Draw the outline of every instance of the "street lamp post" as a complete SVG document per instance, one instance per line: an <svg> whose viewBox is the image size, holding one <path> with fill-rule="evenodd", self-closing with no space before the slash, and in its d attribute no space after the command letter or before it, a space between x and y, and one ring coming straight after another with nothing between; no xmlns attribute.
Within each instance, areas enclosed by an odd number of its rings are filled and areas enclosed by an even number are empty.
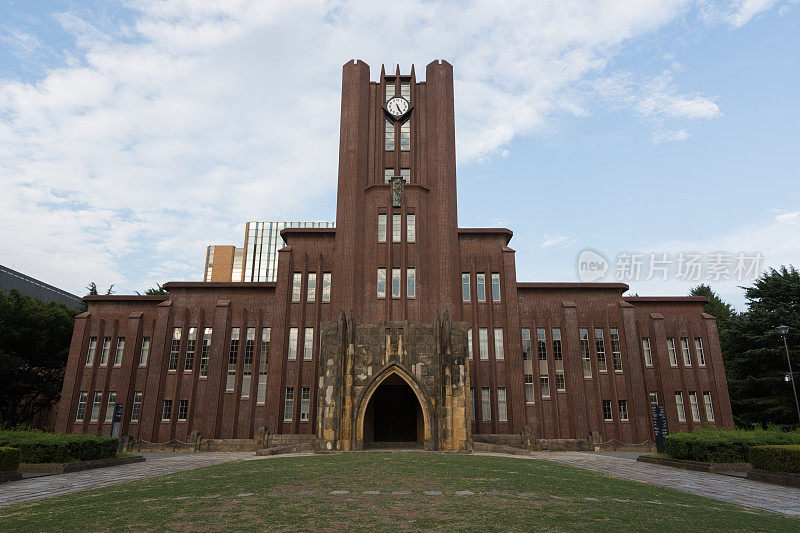
<svg viewBox="0 0 800 533"><path fill-rule="evenodd" d="M800 402L798 402L798 397L796 388L795 381L788 349L788 343L786 337L789 331L789 327L785 325L781 325L776 328L783 338L787 358L787 362L789 367L789 375L791 380L794 396L798 418L799 423L800 421Z"/></svg>

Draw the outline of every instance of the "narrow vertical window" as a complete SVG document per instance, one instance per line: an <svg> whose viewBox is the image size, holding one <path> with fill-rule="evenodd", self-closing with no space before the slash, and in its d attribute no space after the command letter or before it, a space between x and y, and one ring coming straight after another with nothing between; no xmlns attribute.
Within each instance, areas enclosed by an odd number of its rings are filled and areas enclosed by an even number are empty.
<svg viewBox="0 0 800 533"><path fill-rule="evenodd" d="M97 337L90 337L88 345L86 361L86 365L92 365L95 357L97 342Z"/></svg>
<svg viewBox="0 0 800 533"><path fill-rule="evenodd" d="M695 337L694 342L695 342L696 358L697 356L699 366L705 366L706 364L703 347L702 341L702 337Z"/></svg>
<svg viewBox="0 0 800 533"><path fill-rule="evenodd" d="M401 125L400 136L401 134L400 145L401 150L406 151L410 150L411 146L411 135L410 120L407 120Z"/></svg>
<svg viewBox="0 0 800 533"><path fill-rule="evenodd" d="M103 343L101 351L100 364L102 366L107 365L108 360L110 351L111 339L110 337L106 337L103 339Z"/></svg>
<svg viewBox="0 0 800 533"><path fill-rule="evenodd" d="M467 341L468 357L469 359L473 359L473 337L472 328L469 328L467 334Z"/></svg>
<svg viewBox="0 0 800 533"><path fill-rule="evenodd" d="M204 328L201 350L200 366L199 373L199 377L207 378L212 336L212 328Z"/></svg>
<svg viewBox="0 0 800 533"><path fill-rule="evenodd" d="M658 405L658 395L657 391L650 391L649 393L649 397L650 405L653 406Z"/></svg>
<svg viewBox="0 0 800 533"><path fill-rule="evenodd" d="M401 290L401 269L397 268L392 268L392 298L400 298Z"/></svg>
<svg viewBox="0 0 800 533"><path fill-rule="evenodd" d="M140 418L142 401L142 392L137 390L134 394L131 416L131 422L138 422Z"/></svg>
<svg viewBox="0 0 800 533"><path fill-rule="evenodd" d="M677 412L679 422L685 422L686 418L682 392L676 390L675 397Z"/></svg>
<svg viewBox="0 0 800 533"><path fill-rule="evenodd" d="M188 331L185 358L184 371L189 372L193 370L194 359L195 355L197 338L197 327L190 327Z"/></svg>
<svg viewBox="0 0 800 533"><path fill-rule="evenodd" d="M284 416L284 421L292 421L293 417L294 403L294 387L287 387L285 393Z"/></svg>
<svg viewBox="0 0 800 533"><path fill-rule="evenodd" d="M462 273L462 301L466 302L470 302L470 273Z"/></svg>
<svg viewBox="0 0 800 533"><path fill-rule="evenodd" d="M395 125L393 121L387 119L385 122L385 150L395 150Z"/></svg>
<svg viewBox="0 0 800 533"><path fill-rule="evenodd" d="M377 239L379 243L385 243L387 239L387 214L378 214L378 218Z"/></svg>
<svg viewBox="0 0 800 533"><path fill-rule="evenodd" d="M474 422L476 421L475 410L475 392L474 388L470 388L470 405L471 421Z"/></svg>
<svg viewBox="0 0 800 533"><path fill-rule="evenodd" d="M402 178L405 183L410 183L410 168L401 168L400 173L401 178Z"/></svg>
<svg viewBox="0 0 800 533"><path fill-rule="evenodd" d="M331 272L323 272L322 295L322 302L330 302L331 294Z"/></svg>
<svg viewBox="0 0 800 533"><path fill-rule="evenodd" d="M642 339L643 353L646 366L653 366L653 361L651 348L650 337L643 337Z"/></svg>
<svg viewBox="0 0 800 533"><path fill-rule="evenodd" d="M610 339L612 351L612 358L615 372L623 372L620 340L618 330L617 328L610 328Z"/></svg>
<svg viewBox="0 0 800 533"><path fill-rule="evenodd" d="M415 220L415 214L406 214L406 241L409 243L414 243L416 239Z"/></svg>
<svg viewBox="0 0 800 533"><path fill-rule="evenodd" d="M411 99L411 93L410 80L407 80L401 79L401 93L400 93L405 99L410 101Z"/></svg>
<svg viewBox="0 0 800 533"><path fill-rule="evenodd" d="M494 338L495 360L504 360L503 332L502 328L494 328Z"/></svg>
<svg viewBox="0 0 800 533"><path fill-rule="evenodd" d="M485 302L486 300L485 277L485 273L478 273L477 276L476 288L477 290L477 302Z"/></svg>
<svg viewBox="0 0 800 533"><path fill-rule="evenodd" d="M579 328L579 334L584 378L592 378L592 373L590 351L590 344L588 330L587 328Z"/></svg>
<svg viewBox="0 0 800 533"><path fill-rule="evenodd" d="M392 214L392 242L397 243L401 242L402 230L402 218L400 214Z"/></svg>
<svg viewBox="0 0 800 533"><path fill-rule="evenodd" d="M105 422L108 423L113 421L113 417L116 404L116 391L109 391L107 399L107 405L105 415Z"/></svg>
<svg viewBox="0 0 800 533"><path fill-rule="evenodd" d="M546 334L544 328L537 328L537 342L538 358L541 362L543 360L546 361L547 359L547 355Z"/></svg>
<svg viewBox="0 0 800 533"><path fill-rule="evenodd" d="M488 360L488 333L487 328L479 328L479 358L482 360Z"/></svg>
<svg viewBox="0 0 800 533"><path fill-rule="evenodd" d="M173 328L173 331L170 348L170 353L168 365L168 371L176 371L178 366L179 353L181 338L181 328Z"/></svg>
<svg viewBox="0 0 800 533"><path fill-rule="evenodd" d="M307 302L314 302L316 298L316 272L309 272L308 275L307 298Z"/></svg>
<svg viewBox="0 0 800 533"><path fill-rule="evenodd" d="M86 391L81 391L79 395L79 399L76 414L76 421L82 421L84 420L88 394Z"/></svg>
<svg viewBox="0 0 800 533"><path fill-rule="evenodd" d="M308 421L310 416L310 387L301 387L301 400L300 421Z"/></svg>
<svg viewBox="0 0 800 533"><path fill-rule="evenodd" d="M143 337L141 347L140 353L139 366L146 366L147 364L150 349L151 339L150 337Z"/></svg>
<svg viewBox="0 0 800 533"><path fill-rule="evenodd" d="M292 302L299 302L301 298L301 290L302 274L299 272L293 272L292 291Z"/></svg>
<svg viewBox="0 0 800 533"><path fill-rule="evenodd" d="M692 362L691 361L691 356L689 348L688 338L682 337L680 340L681 344L683 359L684 366L691 366Z"/></svg>
<svg viewBox="0 0 800 533"><path fill-rule="evenodd" d="M556 369L555 373L556 383L556 390L559 392L565 392L565 377L564 370Z"/></svg>
<svg viewBox="0 0 800 533"><path fill-rule="evenodd" d="M314 327L306 327L304 330L304 341L303 360L311 360L313 356L314 336Z"/></svg>
<svg viewBox="0 0 800 533"><path fill-rule="evenodd" d="M550 398L550 393L549 374L540 374L540 389L542 398Z"/></svg>
<svg viewBox="0 0 800 533"><path fill-rule="evenodd" d="M391 183L391 181L395 174L394 168L385 168L384 175L384 182L387 183Z"/></svg>
<svg viewBox="0 0 800 533"><path fill-rule="evenodd" d="M605 421L613 421L613 417L612 404L611 400L602 400L603 416Z"/></svg>
<svg viewBox="0 0 800 533"><path fill-rule="evenodd" d="M114 362L114 366L120 366L122 362L122 359L124 351L125 341L125 337L118 337L116 346Z"/></svg>
<svg viewBox="0 0 800 533"><path fill-rule="evenodd" d="M252 381L252 371L255 348L255 338L256 328L247 328L246 332L245 347L243 363L243 374L241 394L243 398L250 396L251 385Z"/></svg>
<svg viewBox="0 0 800 533"><path fill-rule="evenodd" d="M560 328L552 328L553 344L553 357L555 361L559 361L563 360L562 344L561 333Z"/></svg>
<svg viewBox="0 0 800 533"><path fill-rule="evenodd" d="M416 273L415 268L407 268L406 285L407 283L407 298L416 298Z"/></svg>
<svg viewBox="0 0 800 533"><path fill-rule="evenodd" d="M178 421L186 421L188 416L188 400L180 400L179 402Z"/></svg>
<svg viewBox="0 0 800 533"><path fill-rule="evenodd" d="M171 420L172 412L172 399L164 400L162 411L162 421L167 421Z"/></svg>
<svg viewBox="0 0 800 533"><path fill-rule="evenodd" d="M491 273L491 280L492 300L495 302L501 302L500 277L500 273Z"/></svg>
<svg viewBox="0 0 800 533"><path fill-rule="evenodd" d="M618 400L619 412L619 417L620 421L629 421L628 413L627 400Z"/></svg>
<svg viewBox="0 0 800 533"><path fill-rule="evenodd" d="M534 388L534 381L532 355L531 351L532 347L531 342L531 333L529 328L522 328L521 332L522 342L522 348L524 380L526 403L535 403Z"/></svg>
<svg viewBox="0 0 800 533"><path fill-rule="evenodd" d="M269 349L271 332L270 328L264 327L262 330L260 355L259 356L259 367L257 391L257 403L261 404L265 403L267 381L267 373L269 354Z"/></svg>
<svg viewBox="0 0 800 533"><path fill-rule="evenodd" d="M498 387L497 390L498 419L498 421L503 422L508 420L507 411L507 391L506 387Z"/></svg>
<svg viewBox="0 0 800 533"><path fill-rule="evenodd" d="M102 397L102 392L99 391L94 393L92 408L91 413L90 421L96 421L98 420L101 403Z"/></svg>
<svg viewBox="0 0 800 533"><path fill-rule="evenodd" d="M377 298L386 298L386 268L377 268Z"/></svg>
<svg viewBox="0 0 800 533"><path fill-rule="evenodd" d="M288 353L288 360L294 360L297 358L298 338L298 328L293 327L289 330Z"/></svg>
<svg viewBox="0 0 800 533"><path fill-rule="evenodd" d="M602 328L595 328L595 338L596 352L598 364L598 368L600 372L607 372L607 366L605 352L605 348Z"/></svg>
<svg viewBox="0 0 800 533"><path fill-rule="evenodd" d="M714 420L714 413L712 399L710 390L703 392L705 407L706 417L708 421L713 422Z"/></svg>
<svg viewBox="0 0 800 533"><path fill-rule="evenodd" d="M675 341L673 337L668 337L667 340L668 352L670 364L672 366L676 366L678 365L676 352Z"/></svg>
<svg viewBox="0 0 800 533"><path fill-rule="evenodd" d="M231 335L229 347L229 355L227 371L226 391L233 391L235 387L236 374L238 358L240 328L231 328Z"/></svg>
<svg viewBox="0 0 800 533"><path fill-rule="evenodd" d="M696 391L690 391L689 394L690 400L690 404L692 416L692 420L695 422L700 422L700 412L697 394Z"/></svg>
<svg viewBox="0 0 800 533"><path fill-rule="evenodd" d="M482 397L482 421L491 421L491 412L490 391L490 387L484 387L481 389Z"/></svg>

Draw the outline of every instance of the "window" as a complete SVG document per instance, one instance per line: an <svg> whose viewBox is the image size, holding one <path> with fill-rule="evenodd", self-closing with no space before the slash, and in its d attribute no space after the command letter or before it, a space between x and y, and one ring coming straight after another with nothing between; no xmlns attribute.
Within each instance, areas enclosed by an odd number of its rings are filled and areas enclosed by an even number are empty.
<svg viewBox="0 0 800 533"><path fill-rule="evenodd" d="M294 327L289 329L288 355L288 360L294 360L297 358L298 338L298 328Z"/></svg>
<svg viewBox="0 0 800 533"><path fill-rule="evenodd" d="M402 80L401 78L401 95L405 98L410 101L411 97L410 80Z"/></svg>
<svg viewBox="0 0 800 533"><path fill-rule="evenodd" d="M125 337L118 337L116 346L114 362L114 366L120 366L122 361L125 343Z"/></svg>
<svg viewBox="0 0 800 533"><path fill-rule="evenodd" d="M89 340L87 352L86 365L92 365L94 360L96 349L97 341L97 337L90 337Z"/></svg>
<svg viewBox="0 0 800 533"><path fill-rule="evenodd" d="M178 421L186 421L188 413L188 400L180 400L179 402Z"/></svg>
<svg viewBox="0 0 800 533"><path fill-rule="evenodd" d="M490 387L484 387L481 389L482 397L482 421L491 421L491 414L490 391Z"/></svg>
<svg viewBox="0 0 800 533"><path fill-rule="evenodd" d="M184 371L189 371L190 373L193 369L194 358L196 349L197 335L197 327L190 327L188 331L186 350L185 358Z"/></svg>
<svg viewBox="0 0 800 533"><path fill-rule="evenodd" d="M378 214L378 227L377 232L378 236L377 239L379 243L385 243L387 239L387 214Z"/></svg>
<svg viewBox="0 0 800 533"><path fill-rule="evenodd" d="M476 419L475 414L475 399L474 395L475 393L474 388L470 388L470 404L471 422L475 422Z"/></svg>
<svg viewBox="0 0 800 533"><path fill-rule="evenodd" d="M492 300L495 302L500 302L501 300L500 277L500 273L491 273L491 280L492 288L491 286L492 294Z"/></svg>
<svg viewBox="0 0 800 533"><path fill-rule="evenodd" d="M408 120L401 125L400 136L400 146L401 150L405 151L410 150L411 146L411 135L410 120Z"/></svg>
<svg viewBox="0 0 800 533"><path fill-rule="evenodd" d="M402 232L401 233L402 228L401 215L399 214L392 214L392 242L397 243L402 242L401 236Z"/></svg>
<svg viewBox="0 0 800 533"><path fill-rule="evenodd" d="M488 333L487 328L479 328L479 358L482 360L488 360Z"/></svg>
<svg viewBox="0 0 800 533"><path fill-rule="evenodd" d="M316 273L312 272L309 272L308 275L307 298L307 302L314 302L316 298Z"/></svg>
<svg viewBox="0 0 800 533"><path fill-rule="evenodd" d="M377 268L377 298L386 298L386 268Z"/></svg>
<svg viewBox="0 0 800 533"><path fill-rule="evenodd" d="M555 375L556 381L556 387L557 391L561 392L565 392L565 375L563 370L556 369Z"/></svg>
<svg viewBox="0 0 800 533"><path fill-rule="evenodd" d="M293 417L294 401L294 387L287 387L285 393L284 416L284 421L292 421Z"/></svg>
<svg viewBox="0 0 800 533"><path fill-rule="evenodd" d="M212 328L205 327L204 330L201 349L199 376L202 377L207 377L211 343L212 337Z"/></svg>
<svg viewBox="0 0 800 533"><path fill-rule="evenodd" d="M385 122L385 150L395 150L395 125L393 121L387 119Z"/></svg>
<svg viewBox="0 0 800 533"><path fill-rule="evenodd" d="M705 366L706 364L703 347L702 340L700 337L695 337L694 341L695 343L695 347L696 355L698 362L699 366Z"/></svg>
<svg viewBox="0 0 800 533"><path fill-rule="evenodd" d="M598 366L599 371L603 372L607 372L607 365L606 361L604 341L603 336L603 332L602 328L595 328L595 341Z"/></svg>
<svg viewBox="0 0 800 533"><path fill-rule="evenodd" d="M90 421L97 421L99 416L100 407L102 398L102 392L94 392Z"/></svg>
<svg viewBox="0 0 800 533"><path fill-rule="evenodd" d="M611 400L603 400L602 403L603 412L603 416L605 421L613 421L613 417L612 404Z"/></svg>
<svg viewBox="0 0 800 533"><path fill-rule="evenodd" d="M107 406L105 414L105 422L112 422L115 408L116 404L116 391L109 391L107 401Z"/></svg>
<svg viewBox="0 0 800 533"><path fill-rule="evenodd" d="M310 327L306 327L304 330L304 341L303 360L311 360L313 356L314 336L314 328Z"/></svg>
<svg viewBox="0 0 800 533"><path fill-rule="evenodd" d="M416 237L415 224L415 214L406 214L406 229L407 239L406 237L407 242L411 243L415 242Z"/></svg>
<svg viewBox="0 0 800 533"><path fill-rule="evenodd" d="M392 268L392 283L391 288L392 294L392 298L400 298L401 290L401 269L397 268Z"/></svg>
<svg viewBox="0 0 800 533"><path fill-rule="evenodd" d="M302 273L298 272L293 273L292 292L292 302L299 302L301 298L301 291Z"/></svg>
<svg viewBox="0 0 800 533"><path fill-rule="evenodd" d="M462 301L466 302L470 302L470 277L469 273L462 273Z"/></svg>
<svg viewBox="0 0 800 533"><path fill-rule="evenodd" d="M645 364L647 366L653 366L653 362L650 341L650 337L643 337L642 340L643 352Z"/></svg>
<svg viewBox="0 0 800 533"><path fill-rule="evenodd" d="M172 410L172 399L168 400L164 400L162 411L162 421L167 421L171 420Z"/></svg>
<svg viewBox="0 0 800 533"><path fill-rule="evenodd" d="M689 394L690 400L690 404L692 416L692 420L695 422L700 422L700 412L697 395L696 391L690 391Z"/></svg>
<svg viewBox="0 0 800 533"><path fill-rule="evenodd" d="M531 352L531 333L529 328L522 328L521 332L522 342L522 349L524 373L524 380L526 403L535 403L533 367Z"/></svg>
<svg viewBox="0 0 800 533"><path fill-rule="evenodd" d="M301 387L301 402L300 421L308 421L310 413L310 387Z"/></svg>
<svg viewBox="0 0 800 533"><path fill-rule="evenodd" d="M257 391L257 403L261 404L265 403L266 393L266 384L267 369L269 354L269 350L271 331L269 327L262 328L261 346L259 362L259 369Z"/></svg>
<svg viewBox="0 0 800 533"><path fill-rule="evenodd" d="M708 421L714 421L714 414L711 393L710 391L704 391L703 394L705 407L706 417Z"/></svg>
<svg viewBox="0 0 800 533"><path fill-rule="evenodd" d="M265 326L262 330L261 341L260 356L260 360L266 364L268 363L269 358L271 335L271 328Z"/></svg>
<svg viewBox="0 0 800 533"><path fill-rule="evenodd" d="M150 348L151 341L151 337L143 337L141 346L139 364L141 366L146 366L148 360Z"/></svg>
<svg viewBox="0 0 800 533"><path fill-rule="evenodd" d="M677 359L675 343L674 338L668 336L667 340L668 352L670 364L672 366L677 366Z"/></svg>
<svg viewBox="0 0 800 533"><path fill-rule="evenodd" d="M255 328L247 328L246 333L246 338L243 365L243 375L241 395L244 398L250 396L252 377L252 371L255 347Z"/></svg>
<svg viewBox="0 0 800 533"><path fill-rule="evenodd" d="M651 406L658 405L658 396L657 391L650 391L649 394L649 398L650 404Z"/></svg>
<svg viewBox="0 0 800 533"><path fill-rule="evenodd" d="M555 361L559 361L563 360L562 345L561 335L560 328L552 328L553 342L553 353Z"/></svg>
<svg viewBox="0 0 800 533"><path fill-rule="evenodd" d="M626 400L618 400L619 412L619 417L620 421L629 421L628 414L628 409Z"/></svg>
<svg viewBox="0 0 800 533"><path fill-rule="evenodd" d="M88 394L86 391L81 391L79 395L79 399L76 414L76 421L83 421L84 419L87 400Z"/></svg>
<svg viewBox="0 0 800 533"><path fill-rule="evenodd" d="M173 371L177 370L178 364L179 352L181 337L181 328L173 328L173 333L171 343L170 353L168 366L168 370Z"/></svg>
<svg viewBox="0 0 800 533"><path fill-rule="evenodd" d="M469 328L467 334L467 345L468 357L469 359L473 359L473 347L472 345L473 341L472 328Z"/></svg>
<svg viewBox="0 0 800 533"><path fill-rule="evenodd" d="M546 334L544 328L537 328L537 346L538 358L540 361L544 360L546 361L547 357Z"/></svg>
<svg viewBox="0 0 800 533"><path fill-rule="evenodd" d="M385 96L384 100L388 100L396 94L395 82L395 78L387 78L386 81L385 91Z"/></svg>
<svg viewBox="0 0 800 533"><path fill-rule="evenodd" d="M110 350L111 341L111 337L104 337L103 342L100 361L100 365L102 366L107 364Z"/></svg>
<svg viewBox="0 0 800 533"><path fill-rule="evenodd" d="M525 382L525 387L526 403L532 404L535 403L534 377L532 373L530 374L526 372L524 376Z"/></svg>
<svg viewBox="0 0 800 533"><path fill-rule="evenodd" d="M586 328L580 328L579 333L583 371L584 378L592 378L592 373L590 351L588 329Z"/></svg>
<svg viewBox="0 0 800 533"><path fill-rule="evenodd" d="M330 302L331 294L331 272L323 272L322 291L322 302Z"/></svg>
<svg viewBox="0 0 800 533"><path fill-rule="evenodd" d="M138 422L140 418L142 401L142 391L135 391L134 396L132 409L131 416L131 422Z"/></svg>
<svg viewBox="0 0 800 533"><path fill-rule="evenodd" d="M686 420L684 405L682 393L683 392L677 391L675 393L675 398L678 418L679 422L685 422Z"/></svg>
<svg viewBox="0 0 800 533"><path fill-rule="evenodd" d="M410 168L401 168L400 175L405 183L409 183L410 181Z"/></svg>
<svg viewBox="0 0 800 533"><path fill-rule="evenodd" d="M508 420L507 411L507 389L504 387L498 387L497 391L498 417L498 421L504 422Z"/></svg>
<svg viewBox="0 0 800 533"><path fill-rule="evenodd" d="M240 331L238 327L231 329L231 335L229 347L229 354L227 376L226 387L226 391L233 391L235 387L235 383L237 366Z"/></svg>
<svg viewBox="0 0 800 533"><path fill-rule="evenodd" d="M407 287L407 298L416 298L416 275L415 268L407 268L407 277L406 281Z"/></svg>
<svg viewBox="0 0 800 533"><path fill-rule="evenodd" d="M542 398L549 398L550 394L549 375L545 374L540 374L540 389Z"/></svg>
<svg viewBox="0 0 800 533"><path fill-rule="evenodd" d="M485 302L486 300L485 277L485 273L478 273L477 276L476 289L477 287L477 301L481 302Z"/></svg>
<svg viewBox="0 0 800 533"><path fill-rule="evenodd" d="M610 328L610 338L612 350L612 358L615 372L622 372L623 370L621 352L619 334L617 328Z"/></svg>
<svg viewBox="0 0 800 533"><path fill-rule="evenodd" d="M494 338L495 360L503 360L504 358L503 336L503 332L502 328L494 328Z"/></svg>
<svg viewBox="0 0 800 533"><path fill-rule="evenodd" d="M689 348L688 338L683 337L680 339L681 345L683 358L684 366L691 366L691 356Z"/></svg>

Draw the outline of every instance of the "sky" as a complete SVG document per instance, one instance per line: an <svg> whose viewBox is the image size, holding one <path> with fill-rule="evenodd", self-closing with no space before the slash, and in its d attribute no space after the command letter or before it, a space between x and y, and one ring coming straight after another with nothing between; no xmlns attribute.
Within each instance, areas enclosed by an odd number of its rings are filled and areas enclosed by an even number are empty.
<svg viewBox="0 0 800 533"><path fill-rule="evenodd" d="M241 244L247 220L335 220L341 65L355 57L367 62L376 81L382 64L423 75L426 63L444 58L454 66L460 227L510 227L519 281L576 281L583 278L579 258L586 249L606 263L604 281L625 281L638 295L682 295L704 281L737 307L744 307L743 291L757 271L800 262L800 5L797 0L559 0L434 2L417 0L280 2L262 1L4 1L0 7L0 263L82 296L89 281L123 295L172 280L200 280L208 244Z"/></svg>

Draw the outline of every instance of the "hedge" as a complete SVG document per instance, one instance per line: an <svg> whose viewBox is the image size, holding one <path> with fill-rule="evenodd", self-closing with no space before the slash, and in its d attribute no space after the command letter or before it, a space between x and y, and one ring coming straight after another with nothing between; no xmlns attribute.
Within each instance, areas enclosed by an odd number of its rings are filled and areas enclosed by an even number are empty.
<svg viewBox="0 0 800 533"><path fill-rule="evenodd" d="M0 472L16 471L20 462L20 458L21 454L19 448L7 447L0 447Z"/></svg>
<svg viewBox="0 0 800 533"><path fill-rule="evenodd" d="M749 451L749 459L752 466L757 469L767 470L777 472L800 473L800 445L766 445L751 447Z"/></svg>
<svg viewBox="0 0 800 533"><path fill-rule="evenodd" d="M749 462L749 449L753 446L765 445L800 444L800 431L785 432L777 429L733 430L702 429L689 433L678 433L666 436L666 454L670 457L676 459L715 463L724 463Z"/></svg>
<svg viewBox="0 0 800 533"><path fill-rule="evenodd" d="M8 430L0 432L0 446L11 446L20 450L21 455L20 462L27 463L59 463L112 458L117 454L118 440L114 438L82 434L56 434L33 430Z"/></svg>

